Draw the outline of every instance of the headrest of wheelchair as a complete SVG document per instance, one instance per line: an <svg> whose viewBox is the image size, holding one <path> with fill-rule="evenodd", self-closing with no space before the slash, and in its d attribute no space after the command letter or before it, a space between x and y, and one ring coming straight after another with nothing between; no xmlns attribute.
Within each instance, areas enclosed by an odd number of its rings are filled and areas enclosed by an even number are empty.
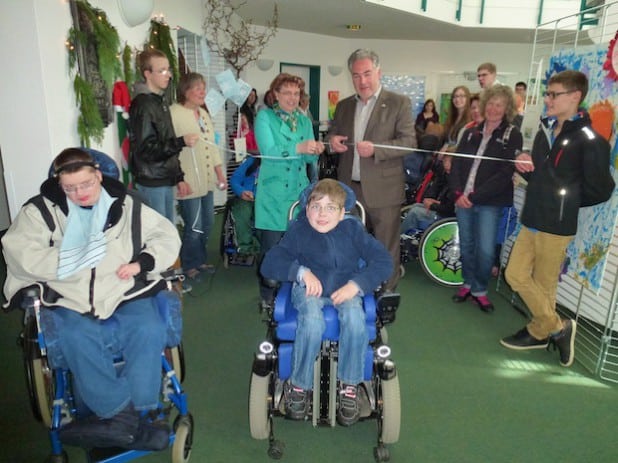
<svg viewBox="0 0 618 463"><path fill-rule="evenodd" d="M338 182L344 190L346 194L346 197L344 205L345 211L348 212L352 211L356 205L356 198L355 194L351 188L347 185L341 182ZM308 199L315 186L317 182L313 182L302 191L299 200L299 206L303 209L305 209L307 204Z"/></svg>
<svg viewBox="0 0 618 463"><path fill-rule="evenodd" d="M92 157L94 162L88 162L78 161L66 164L57 171L54 171L53 162L49 169L48 176L50 177L58 175L63 170L69 167L91 166L99 169L103 175L118 180L120 179L120 171L115 161L111 157L104 153L90 148L80 148Z"/></svg>

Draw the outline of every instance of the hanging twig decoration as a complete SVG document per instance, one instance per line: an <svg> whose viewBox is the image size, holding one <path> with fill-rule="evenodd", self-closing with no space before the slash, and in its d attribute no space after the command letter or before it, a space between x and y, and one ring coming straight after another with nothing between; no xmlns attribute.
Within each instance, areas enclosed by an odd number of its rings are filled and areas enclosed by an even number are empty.
<svg viewBox="0 0 618 463"><path fill-rule="evenodd" d="M206 18L204 25L204 33L210 50L222 56L226 61L236 72L236 77L240 76L241 71L249 64L257 60L270 39L276 34L278 26L278 9L275 3L272 18L267 23L263 32L258 31L251 20L244 20L237 12L246 2L241 2L235 6L231 4L229 0L205 0Z"/></svg>

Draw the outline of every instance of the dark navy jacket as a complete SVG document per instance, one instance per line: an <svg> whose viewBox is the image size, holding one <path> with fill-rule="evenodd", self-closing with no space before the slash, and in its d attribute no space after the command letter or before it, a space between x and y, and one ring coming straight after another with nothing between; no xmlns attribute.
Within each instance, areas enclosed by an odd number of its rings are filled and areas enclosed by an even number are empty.
<svg viewBox="0 0 618 463"><path fill-rule="evenodd" d="M467 196L474 205L498 206L511 206L513 202L513 181L514 165L513 161L516 150L522 150L522 136L518 129L512 125L509 135L505 137L509 124L505 120L493 132L484 152L484 156L503 159L506 161L484 160L480 163L476 176L473 191ZM461 157L453 157L449 183L457 199L463 193L474 159ZM482 134L485 123L466 129L457 147L458 152L468 154L476 154L482 140Z"/></svg>
<svg viewBox="0 0 618 463"><path fill-rule="evenodd" d="M567 236L576 234L579 208L598 204L609 199L613 191L615 184L610 172L610 144L592 129L588 113L583 111L573 120L564 121L561 131L552 146L550 142L552 129L547 118L543 119L534 141L531 154L535 170L523 176L528 182L525 204L521 216L522 225L552 234Z"/></svg>
<svg viewBox="0 0 618 463"><path fill-rule="evenodd" d="M329 297L333 292L352 280L358 285L364 294L369 294L390 277L393 270L392 258L384 246L366 231L358 220L351 218L344 219L329 233L321 233L313 229L304 215L299 215L286 232L280 242L267 253L262 264L261 271L264 277L280 281L296 281L298 271L301 265L309 269L321 282L323 289L322 296Z"/></svg>

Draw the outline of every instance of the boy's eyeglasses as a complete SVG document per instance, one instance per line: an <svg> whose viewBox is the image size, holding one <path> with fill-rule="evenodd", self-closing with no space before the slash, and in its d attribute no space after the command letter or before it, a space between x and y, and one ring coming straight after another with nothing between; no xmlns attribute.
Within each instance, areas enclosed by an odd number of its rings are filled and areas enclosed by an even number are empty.
<svg viewBox="0 0 618 463"><path fill-rule="evenodd" d="M547 91L543 92L543 97L547 97L552 100L553 100L559 96L561 95L573 93L576 90L571 90L567 91L559 92Z"/></svg>
<svg viewBox="0 0 618 463"><path fill-rule="evenodd" d="M79 191L80 190L86 191L92 189L95 185L97 180L95 178L90 181L84 182L80 184L76 185L69 185L67 186L61 185L62 190L67 194L73 194Z"/></svg>
<svg viewBox="0 0 618 463"><path fill-rule="evenodd" d="M318 204L313 204L309 206L309 210L313 213L320 213L325 212L329 214L333 214L336 213L341 210L341 207L334 205L330 204L325 206L322 206Z"/></svg>

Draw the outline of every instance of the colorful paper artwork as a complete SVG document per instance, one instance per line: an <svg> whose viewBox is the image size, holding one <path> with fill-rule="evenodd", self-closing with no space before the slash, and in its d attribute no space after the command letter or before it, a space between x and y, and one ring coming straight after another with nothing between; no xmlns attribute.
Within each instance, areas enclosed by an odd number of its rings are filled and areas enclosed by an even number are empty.
<svg viewBox="0 0 618 463"><path fill-rule="evenodd" d="M330 90L332 91L328 91L328 118L331 122L334 118L335 109L338 103L339 99L340 92L335 90Z"/></svg>
<svg viewBox="0 0 618 463"><path fill-rule="evenodd" d="M614 178L618 185L617 167L618 149L616 145L616 108L618 104L618 83L613 75L607 69L606 60L615 55L613 50L616 42L615 38L608 48L607 44L594 45L560 51L551 57L547 77L566 69L579 70L587 75L589 80L589 89L585 104L592 120L592 124L596 131L610 142L611 150L611 166ZM594 207L587 207L580 210L577 235L567 249L568 274L588 288L598 293L602 285L608 250L614 233L618 211L618 190L615 190L609 201Z"/></svg>

